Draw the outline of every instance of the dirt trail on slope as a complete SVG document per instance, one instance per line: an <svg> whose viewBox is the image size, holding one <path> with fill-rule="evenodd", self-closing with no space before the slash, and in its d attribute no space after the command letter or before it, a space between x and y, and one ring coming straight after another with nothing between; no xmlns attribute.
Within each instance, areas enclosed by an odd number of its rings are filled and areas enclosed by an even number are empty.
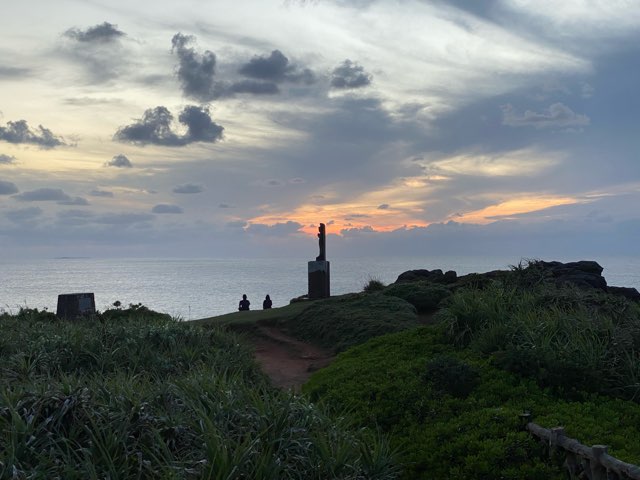
<svg viewBox="0 0 640 480"><path fill-rule="evenodd" d="M329 351L295 339L275 327L269 326L258 326L257 330L250 336L255 348L255 357L262 369L270 378L273 384L280 388L299 392L302 385L306 382L313 372L330 364L335 356Z"/></svg>

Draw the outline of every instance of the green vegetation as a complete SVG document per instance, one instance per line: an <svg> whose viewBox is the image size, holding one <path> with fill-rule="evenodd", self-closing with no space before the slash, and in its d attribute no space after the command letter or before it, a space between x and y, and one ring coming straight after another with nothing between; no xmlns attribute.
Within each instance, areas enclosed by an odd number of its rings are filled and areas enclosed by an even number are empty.
<svg viewBox="0 0 640 480"><path fill-rule="evenodd" d="M631 463L640 463L640 405L627 399L640 400L640 306L624 298L593 289L558 286L551 275L536 261L516 266L511 271L465 276L447 287L423 281L386 286L382 296L401 297L423 312L438 308L434 325L376 338L340 354L334 364L314 374L303 390L314 401L349 410L362 426L375 427L390 435L392 445L402 451L406 479L566 478L559 464L549 462L536 441L520 428L518 414L530 410L536 423L547 427L564 426L568 434L586 444L608 444L612 455ZM332 328L342 330L350 317L335 315L341 321Z"/></svg>
<svg viewBox="0 0 640 480"><path fill-rule="evenodd" d="M569 435L587 444L610 444L610 453L628 462L640 463L640 438L637 434L637 427L640 423L640 404L591 394L581 402L564 400L539 387L535 382L505 371L492 365L490 360L469 349L454 350L441 326L428 326L375 339L341 354L332 365L316 373L303 389L315 401L321 401L340 408L348 407L351 414L363 425L376 426L391 436L393 446L402 450L405 466L404 479L446 479L453 478L476 479L500 478L511 479L529 479L566 478L559 465L547 463L539 445L529 434L520 430L518 415L524 411L532 412L537 423L550 427L564 425Z"/></svg>
<svg viewBox="0 0 640 480"><path fill-rule="evenodd" d="M415 308L407 302L399 298L377 294L351 294L314 302L299 314L281 323L295 337L339 352L378 336L396 332L411 328L415 328L418 324Z"/></svg>
<svg viewBox="0 0 640 480"><path fill-rule="evenodd" d="M447 298L451 295L451 291L445 286L424 281L414 282L395 284L391 285L384 290L384 295L392 296L404 299L415 307L418 313L429 313L435 311L443 300Z"/></svg>
<svg viewBox="0 0 640 480"><path fill-rule="evenodd" d="M366 293L373 293L378 292L384 290L385 286L383 282L379 279L377 278L370 278L362 290Z"/></svg>
<svg viewBox="0 0 640 480"><path fill-rule="evenodd" d="M548 386L562 391L563 395L580 398L581 392L596 392L640 400L640 306L623 298L593 291L567 287L559 288L542 285L524 288L505 282L494 282L482 289L459 289L448 301L446 307L437 316L447 326L451 342L460 347L466 347L491 357L497 364L508 370L536 379L541 386Z"/></svg>
<svg viewBox="0 0 640 480"><path fill-rule="evenodd" d="M205 329L176 321L137 305L109 311L90 320L67 322L35 310L0 316L0 435L0 478L132 478L303 479L312 478L385 479L398 476L386 439L371 431L354 428L345 418L325 412L301 397L273 390L256 367L249 350L237 335L215 328Z"/></svg>

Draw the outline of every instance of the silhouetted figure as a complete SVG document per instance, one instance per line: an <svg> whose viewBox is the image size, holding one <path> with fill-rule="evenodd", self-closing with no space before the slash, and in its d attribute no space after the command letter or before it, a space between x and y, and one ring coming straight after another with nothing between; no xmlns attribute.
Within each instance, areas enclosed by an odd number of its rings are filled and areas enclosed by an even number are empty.
<svg viewBox="0 0 640 480"><path fill-rule="evenodd" d="M263 309L271 309L272 307L272 302L269 295L267 294L264 301L263 302Z"/></svg>
<svg viewBox="0 0 640 480"><path fill-rule="evenodd" d="M241 311L246 311L250 310L250 302L247 298L247 294L243 294L242 299L239 303L239 306L238 310Z"/></svg>
<svg viewBox="0 0 640 480"><path fill-rule="evenodd" d="M326 241L325 224L321 222L319 228L319 233L317 234L319 241L319 256L316 257L316 261L326 261Z"/></svg>

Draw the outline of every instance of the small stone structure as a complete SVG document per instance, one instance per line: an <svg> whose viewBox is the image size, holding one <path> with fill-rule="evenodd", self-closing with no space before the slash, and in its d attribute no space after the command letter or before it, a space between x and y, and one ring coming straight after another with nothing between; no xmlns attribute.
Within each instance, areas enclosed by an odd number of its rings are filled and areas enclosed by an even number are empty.
<svg viewBox="0 0 640 480"><path fill-rule="evenodd" d="M308 261L308 299L328 298L330 295L330 262L326 260L326 228L324 223L320 223L318 236L319 242L319 254L314 261Z"/></svg>
<svg viewBox="0 0 640 480"><path fill-rule="evenodd" d="M62 294L58 296L56 316L62 319L75 319L79 317L85 317L96 313L94 293L75 293L71 294Z"/></svg>

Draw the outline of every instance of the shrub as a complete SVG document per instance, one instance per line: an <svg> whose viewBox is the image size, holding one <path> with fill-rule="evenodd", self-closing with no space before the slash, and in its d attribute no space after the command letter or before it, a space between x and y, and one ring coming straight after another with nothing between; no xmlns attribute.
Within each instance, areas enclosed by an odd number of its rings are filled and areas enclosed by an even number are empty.
<svg viewBox="0 0 640 480"><path fill-rule="evenodd" d="M554 388L573 398L578 398L583 391L606 393L628 398L640 398L639 368L640 356L640 308L624 298L573 288L540 287L521 289L495 281L483 290L470 288L460 289L447 300L446 307L436 315L447 326L450 340L457 346L468 346L477 351L494 357L496 364L515 372L535 378L541 386Z"/></svg>
<svg viewBox="0 0 640 480"><path fill-rule="evenodd" d="M413 282L407 283L393 284L384 290L384 294L388 296L392 296L400 298L412 304L419 313L428 313L436 310L442 301L451 295L450 289L442 285L425 282Z"/></svg>
<svg viewBox="0 0 640 480"><path fill-rule="evenodd" d="M384 290L385 286L383 282L380 280L376 278L370 278L362 290L366 293L373 293L378 292Z"/></svg>
<svg viewBox="0 0 640 480"><path fill-rule="evenodd" d="M315 302L300 313L285 323L286 328L296 337L338 352L366 341L374 337L415 327L419 324L414 307L402 299L378 294L351 294L345 296L332 298Z"/></svg>
<svg viewBox="0 0 640 480"><path fill-rule="evenodd" d="M640 463L640 438L636 433L640 419L640 404L590 394L583 402L566 401L537 386L535 382L492 366L489 360L470 350L453 350L440 325L423 327L377 338L343 353L328 367L315 373L303 389L313 401L323 401L338 408L347 407L362 426L377 427L390 435L391 445L404 448L401 459L406 467L403 479L446 479L453 478L476 479L498 478L513 479L560 479L566 476L559 465L549 462L535 439L527 433L520 430L518 415L524 411L532 412L536 423L549 428L561 425L566 427L568 435L586 444L608 444L612 455L631 463ZM466 397L446 394L434 381L425 382L425 364L433 364L432 371L442 372L468 368L477 373L477 383Z"/></svg>
<svg viewBox="0 0 640 480"><path fill-rule="evenodd" d="M442 355L431 358L427 363L424 377L427 382L431 382L435 389L459 398L466 398L476 386L478 382L478 374L476 370L466 363L448 355Z"/></svg>

